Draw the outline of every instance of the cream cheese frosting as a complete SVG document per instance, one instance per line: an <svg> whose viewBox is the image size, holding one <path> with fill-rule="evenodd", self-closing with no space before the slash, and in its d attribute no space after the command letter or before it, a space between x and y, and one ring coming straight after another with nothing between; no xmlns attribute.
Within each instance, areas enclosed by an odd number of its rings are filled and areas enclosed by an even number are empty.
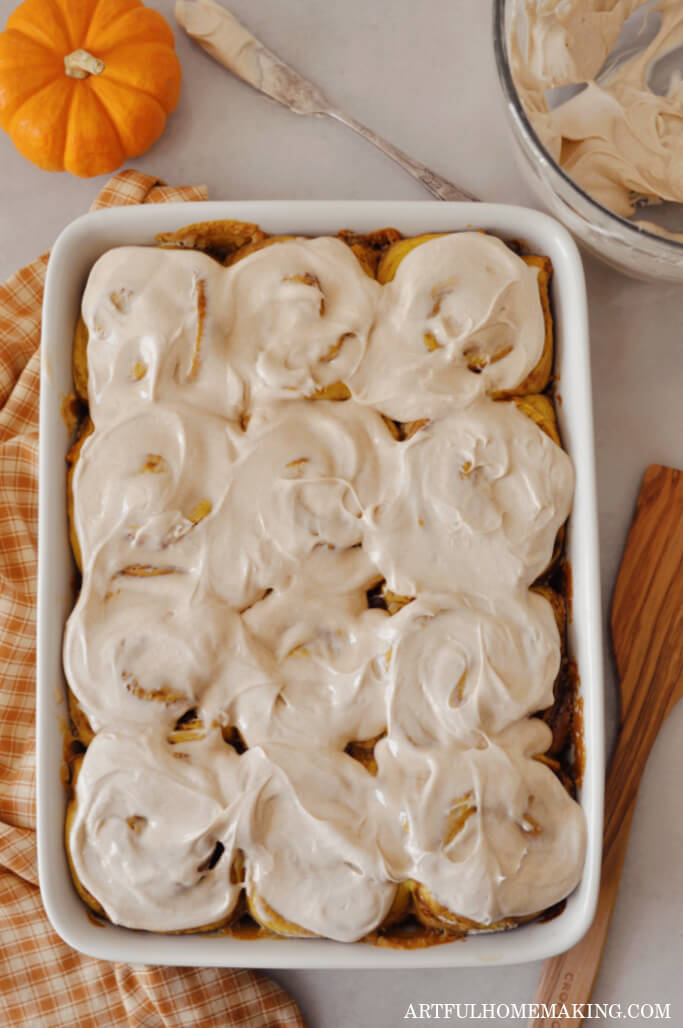
<svg viewBox="0 0 683 1028"><path fill-rule="evenodd" d="M239 800L239 757L215 737L211 746L203 743L201 758L174 750L152 730L136 738L107 731L99 733L89 746L78 778L73 820L70 826L70 857L81 884L95 897L113 921L131 927L163 932L182 930L197 923L212 924L230 916L239 898L241 888L232 880L235 822L231 815L231 804Z"/></svg>
<svg viewBox="0 0 683 1028"><path fill-rule="evenodd" d="M519 385L537 365L543 353L545 330L543 311L538 300L538 269L526 265L501 240L478 232L465 232L437 237L416 247L403 258L392 281L384 286L366 357L347 381L355 398L402 422L450 410L486 393L510 390Z"/></svg>
<svg viewBox="0 0 683 1028"><path fill-rule="evenodd" d="M390 880L378 838L386 814L364 768L345 753L272 744L249 750L245 756L255 780L264 782L247 831L240 837L246 856L246 880L251 902L256 909L264 901L287 921L309 932L342 941L354 941L371 931L386 918L396 892L396 884Z"/></svg>
<svg viewBox="0 0 683 1028"><path fill-rule="evenodd" d="M550 729L537 718L514 723L498 736L483 736L478 746L413 747L389 736L377 745L378 787L386 792L387 804L398 811L404 834L403 844L394 854L385 841L388 862L394 872L416 879L446 909L481 924L481 910L487 910L487 923L532 913L540 906L552 905L558 892L568 893L577 882L576 867L582 863L586 830L581 812L561 784L535 756L549 746Z"/></svg>
<svg viewBox="0 0 683 1028"><path fill-rule="evenodd" d="M579 186L606 207L625 217L633 216L637 203L683 202L683 77L672 74L666 94L660 95L649 87L648 72L660 58L683 45L683 6L679 0L661 0L650 14L662 20L655 38L639 52L598 76L628 16L646 4L641 0L520 0L510 37L511 68L520 99L543 144ZM544 93L551 88L585 83L585 89L550 110Z"/></svg>
<svg viewBox="0 0 683 1028"><path fill-rule="evenodd" d="M568 456L514 405L486 394L518 386L541 358L544 326L535 272L499 242L478 232L425 242L404 259L392 284L378 286L340 239L278 240L226 268L198 252L137 248L109 251L93 267L84 296L93 433L83 442L73 474L73 522L82 555L83 584L64 636L64 666L70 688L94 731L77 780L67 845L77 878L115 923L158 931L190 930L229 920L244 889L254 916L282 931L354 941L377 929L393 907L398 883L411 878L448 910L483 925L548 907L571 891L581 874L585 841L582 814L548 767L533 759L550 744L547 727L529 715L550 705L560 660L560 636L548 601L528 589L550 562L558 529L569 513L574 476ZM436 290L442 306L426 323L443 350L438 368L424 344L424 314ZM382 583L403 597L394 615L368 601ZM353 397L344 403L311 397L335 381L348 385ZM500 344L506 353L474 375L466 364L470 346L490 359ZM352 742L375 750L377 774L344 751ZM412 414L424 424L404 439L386 416ZM464 796L469 812L463 834L447 834Z"/></svg>
<svg viewBox="0 0 683 1028"><path fill-rule="evenodd" d="M569 456L511 403L484 399L424 425L400 447L398 471L382 505L378 509L366 538L367 551L381 569L392 590L405 596L422 592L459 592L486 593L530 585L550 563L557 531L568 516L573 489L573 471Z"/></svg>
<svg viewBox="0 0 683 1028"><path fill-rule="evenodd" d="M234 317L230 328L229 359L250 387L252 404L274 397L291 397L293 391L306 396L337 381L348 378L361 362L374 316L380 285L362 269L350 248L339 239L322 238L284 240L247 256L235 264L230 276L234 302Z"/></svg>
<svg viewBox="0 0 683 1028"><path fill-rule="evenodd" d="M419 747L449 745L453 740L477 746L482 734L493 734L553 703L553 687L560 665L560 639L551 606L541 595L522 590L489 597L468 595L422 596L395 616L397 620L409 622L401 627L391 651L388 677L391 684L387 703L389 736Z"/></svg>

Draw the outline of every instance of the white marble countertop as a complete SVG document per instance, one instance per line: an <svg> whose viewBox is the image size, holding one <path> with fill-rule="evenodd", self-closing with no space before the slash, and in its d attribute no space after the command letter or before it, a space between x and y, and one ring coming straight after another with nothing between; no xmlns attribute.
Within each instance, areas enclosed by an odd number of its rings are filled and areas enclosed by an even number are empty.
<svg viewBox="0 0 683 1028"><path fill-rule="evenodd" d="M513 160L492 54L490 4L482 0L277 0L232 0L232 9L274 50L320 85L337 104L422 161L484 199L535 206ZM371 146L332 120L298 117L258 95L217 66L176 31L185 80L180 103L159 143L133 165L175 184L206 182L214 199L315 198L430 199L421 187ZM651 461L683 466L683 293L680 287L633 282L587 257L604 604L607 608L642 472ZM683 1024L683 824L681 796L683 777L683 703L664 727L647 767L634 820L620 894L594 999L598 1002L670 1003L671 1024ZM496 969L401 972L281 971L274 975L297 998L310 1028L399 1025L410 1002L520 1003L532 1000L541 968L539 963ZM7 136L0 134L0 280L45 249L71 219L86 210L105 179L84 180L38 171L15 152ZM609 646L606 671L609 740L614 738L616 684ZM156 0L151 4L172 19L172 0ZM15 0L0 0L0 22L3 26Z"/></svg>

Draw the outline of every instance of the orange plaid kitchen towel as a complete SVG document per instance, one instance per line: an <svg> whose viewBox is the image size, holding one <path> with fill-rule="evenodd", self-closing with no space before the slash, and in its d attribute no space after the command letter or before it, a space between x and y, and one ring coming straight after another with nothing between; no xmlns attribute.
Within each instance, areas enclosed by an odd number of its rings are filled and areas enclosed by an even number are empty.
<svg viewBox="0 0 683 1028"><path fill-rule="evenodd" d="M0 287L0 1024L33 1028L210 1028L241 1025L245 1028L304 1028L296 1005L278 985L256 972L207 968L134 967L87 958L68 947L50 927L39 896L35 839L35 624L37 553L39 346L42 298L48 255L43 255ZM170 188L149 176L130 170L119 173L104 186L93 207L140 203L207 199L205 187Z"/></svg>

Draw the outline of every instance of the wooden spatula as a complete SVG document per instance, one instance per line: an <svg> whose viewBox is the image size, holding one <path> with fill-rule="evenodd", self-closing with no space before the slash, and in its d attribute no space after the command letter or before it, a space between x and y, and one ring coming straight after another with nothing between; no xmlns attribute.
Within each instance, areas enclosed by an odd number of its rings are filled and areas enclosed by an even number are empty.
<svg viewBox="0 0 683 1028"><path fill-rule="evenodd" d="M545 962L535 999L539 1004L580 1004L589 1002L600 964L617 895L637 793L648 755L662 724L683 693L683 472L654 464L645 472L614 593L611 616L612 637L621 687L621 726L606 785L602 873L596 917L586 936L569 951ZM549 1028L555 1020L543 1017L530 1020L530 1028ZM582 1018L562 1020L563 1028L582 1024Z"/></svg>

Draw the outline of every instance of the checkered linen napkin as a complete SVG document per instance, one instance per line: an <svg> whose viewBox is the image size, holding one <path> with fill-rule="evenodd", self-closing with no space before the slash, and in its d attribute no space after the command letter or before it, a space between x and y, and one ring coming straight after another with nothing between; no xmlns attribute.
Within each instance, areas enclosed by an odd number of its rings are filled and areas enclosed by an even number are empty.
<svg viewBox="0 0 683 1028"><path fill-rule="evenodd" d="M214 1028L304 1028L294 1001L277 985L255 971L132 966L86 958L67 946L52 929L43 910L38 888L35 828L35 623L37 556L39 349L42 298L48 255L44 254L0 286L0 1024L33 1028ZM128 169L112 178L101 191L92 209L115 205L207 199L205 187L170 188L149 176Z"/></svg>

